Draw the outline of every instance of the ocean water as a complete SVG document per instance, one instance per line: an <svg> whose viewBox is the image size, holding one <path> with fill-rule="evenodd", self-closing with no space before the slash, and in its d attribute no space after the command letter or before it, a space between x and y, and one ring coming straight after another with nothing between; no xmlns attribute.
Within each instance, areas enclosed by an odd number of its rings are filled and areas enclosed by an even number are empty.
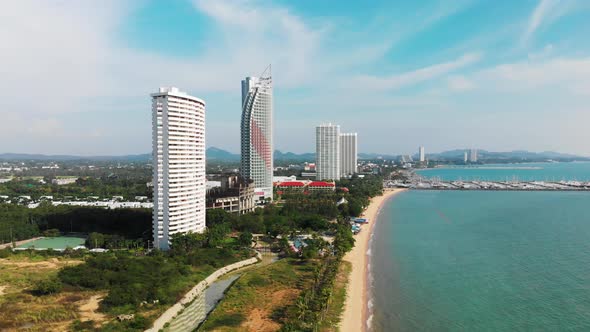
<svg viewBox="0 0 590 332"><path fill-rule="evenodd" d="M533 181L537 180L542 181L556 181L567 180L590 181L590 162L571 162L567 163L540 163L483 165L473 166L455 166L418 170L417 173L425 177L436 178L443 180L478 180L501 181L514 180Z"/></svg>
<svg viewBox="0 0 590 332"><path fill-rule="evenodd" d="M380 212L372 241L371 254L372 326L374 331L590 331L590 193L578 192L410 191L406 191L390 199Z"/></svg>

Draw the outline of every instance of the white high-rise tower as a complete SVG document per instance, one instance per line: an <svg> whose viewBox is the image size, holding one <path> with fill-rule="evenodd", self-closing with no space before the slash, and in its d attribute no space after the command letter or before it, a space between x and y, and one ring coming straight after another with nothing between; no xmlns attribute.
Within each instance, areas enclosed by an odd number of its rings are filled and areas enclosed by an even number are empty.
<svg viewBox="0 0 590 332"><path fill-rule="evenodd" d="M476 149L471 149L470 154L470 162L475 163L478 161L478 150Z"/></svg>
<svg viewBox="0 0 590 332"><path fill-rule="evenodd" d="M250 179L254 181L255 189L255 194L260 198L273 198L273 103L272 80L270 66L261 77L248 77L241 82L242 86L242 107L241 130L241 163L240 174L246 179Z"/></svg>
<svg viewBox="0 0 590 332"><path fill-rule="evenodd" d="M358 153L357 146L358 148L357 133L340 133L340 170L341 176L349 176L353 174L357 173Z"/></svg>
<svg viewBox="0 0 590 332"><path fill-rule="evenodd" d="M196 232L200 233L205 230L206 200L205 153L205 101L180 91L174 87L169 88L160 88L159 92L151 94L152 100L153 189L153 225L154 247L164 250L169 249L169 242L172 235L178 233Z"/></svg>
<svg viewBox="0 0 590 332"><path fill-rule="evenodd" d="M421 162L425 162L425 150L424 146L420 146L419 149L419 161Z"/></svg>
<svg viewBox="0 0 590 332"><path fill-rule="evenodd" d="M316 178L319 180L339 180L341 175L340 164L340 129L339 125L325 124L316 127Z"/></svg>

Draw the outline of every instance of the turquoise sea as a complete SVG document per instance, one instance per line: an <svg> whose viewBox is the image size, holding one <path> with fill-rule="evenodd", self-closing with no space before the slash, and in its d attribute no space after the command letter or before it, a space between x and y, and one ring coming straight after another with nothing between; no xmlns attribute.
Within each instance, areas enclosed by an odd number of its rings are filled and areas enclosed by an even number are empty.
<svg viewBox="0 0 590 332"><path fill-rule="evenodd" d="M370 264L372 326L375 331L590 331L590 192L504 192L480 191L406 191L390 199L381 210L372 240Z"/></svg>
<svg viewBox="0 0 590 332"><path fill-rule="evenodd" d="M534 163L512 164L494 164L471 166L456 166L417 170L417 173L425 177L436 178L443 180L476 180L503 181L515 179L525 181L556 181L567 180L590 181L590 162L571 162L567 163Z"/></svg>

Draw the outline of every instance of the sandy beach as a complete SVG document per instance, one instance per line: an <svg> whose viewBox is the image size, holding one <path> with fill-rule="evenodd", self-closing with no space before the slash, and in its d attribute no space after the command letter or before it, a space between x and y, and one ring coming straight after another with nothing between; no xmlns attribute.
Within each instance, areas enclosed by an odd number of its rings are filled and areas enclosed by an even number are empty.
<svg viewBox="0 0 590 332"><path fill-rule="evenodd" d="M364 213L364 217L369 219L369 224L363 226L362 230L359 234L355 236L355 245L353 249L345 255L343 259L352 263L352 268L347 286L347 294L344 311L339 330L345 332L358 332L367 330L366 322L368 317L368 310L367 306L368 298L368 259L366 254L369 247L369 241L375 224L377 220L377 216L380 208L387 199L405 189L386 189L383 196L374 197L369 206Z"/></svg>

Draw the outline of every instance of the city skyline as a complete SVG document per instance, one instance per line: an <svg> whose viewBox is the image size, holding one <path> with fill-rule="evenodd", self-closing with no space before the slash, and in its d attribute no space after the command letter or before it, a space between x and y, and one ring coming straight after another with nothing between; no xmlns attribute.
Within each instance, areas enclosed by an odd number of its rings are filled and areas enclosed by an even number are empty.
<svg viewBox="0 0 590 332"><path fill-rule="evenodd" d="M0 87L7 97L0 101L3 120L0 127L0 152L88 155L119 155L149 152L150 122L145 95L160 86L176 85L191 94L201 96L209 103L207 145L239 152L240 96L235 83L271 63L275 69L275 149L299 153L313 151L313 124L335 117L343 127L354 127L363 137L358 151L391 154L412 154L418 141L434 152L463 147L466 141L482 150L503 151L521 150L552 151L590 156L590 134L584 126L590 119L590 44L585 37L590 30L590 2L549 0L512 2L501 5L480 1L373 2L370 7L362 3L314 4L308 1L290 3L282 1L214 2L194 0L165 3L154 1L132 2L64 2L18 1L5 5L1 35L7 46L0 69L4 76ZM155 27L150 22L164 16L173 23ZM390 139L391 132L404 139ZM149 68L167 68L159 72ZM355 49L348 47L355 40Z"/></svg>

